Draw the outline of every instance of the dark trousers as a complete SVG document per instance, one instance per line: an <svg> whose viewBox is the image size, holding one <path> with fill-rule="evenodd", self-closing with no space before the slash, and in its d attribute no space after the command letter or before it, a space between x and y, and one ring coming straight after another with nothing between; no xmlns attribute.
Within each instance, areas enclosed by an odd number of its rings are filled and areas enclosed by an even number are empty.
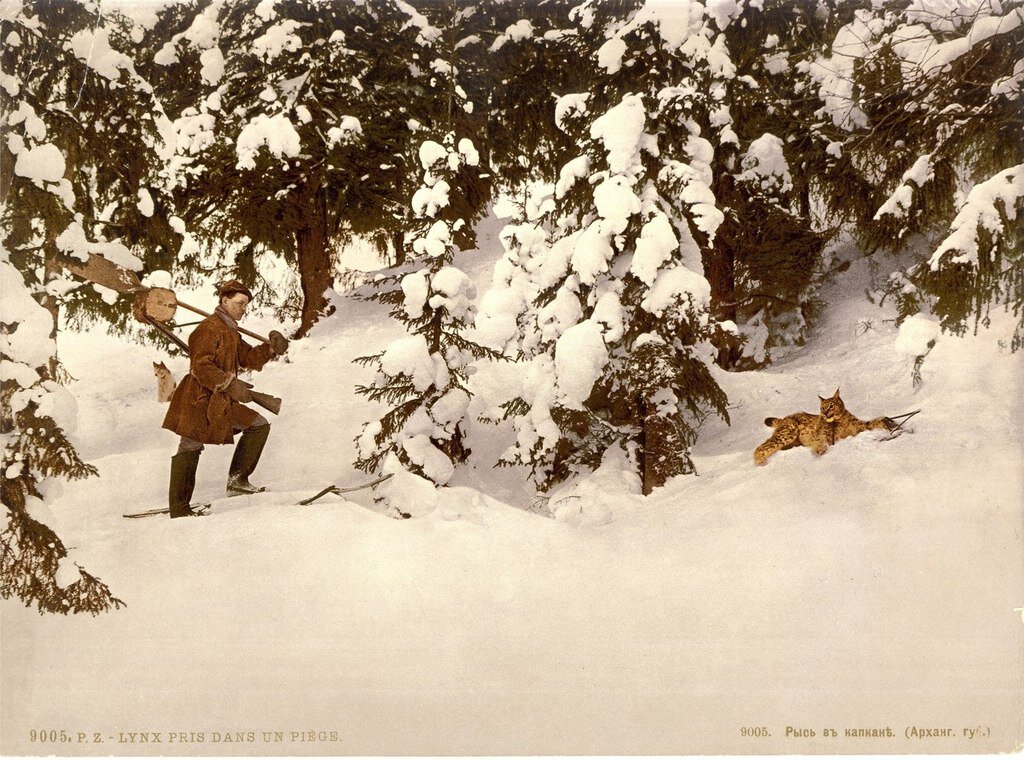
<svg viewBox="0 0 1024 760"><path fill-rule="evenodd" d="M205 448L204 444L181 435L179 446L177 452L179 454L191 451L201 451ZM270 423L261 414L256 421L247 428L237 427L233 426L233 431L236 433L269 425Z"/></svg>

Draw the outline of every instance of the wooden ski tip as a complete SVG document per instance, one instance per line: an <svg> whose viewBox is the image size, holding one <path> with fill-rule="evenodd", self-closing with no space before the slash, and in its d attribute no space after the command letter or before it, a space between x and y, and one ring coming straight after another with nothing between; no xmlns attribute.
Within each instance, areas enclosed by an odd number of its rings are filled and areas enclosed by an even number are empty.
<svg viewBox="0 0 1024 760"><path fill-rule="evenodd" d="M377 479L357 486L347 487L340 487L332 485L325 488L313 496L298 502L297 505L305 506L310 504L328 494L340 495L344 493L349 493L377 486L393 477L392 472Z"/></svg>

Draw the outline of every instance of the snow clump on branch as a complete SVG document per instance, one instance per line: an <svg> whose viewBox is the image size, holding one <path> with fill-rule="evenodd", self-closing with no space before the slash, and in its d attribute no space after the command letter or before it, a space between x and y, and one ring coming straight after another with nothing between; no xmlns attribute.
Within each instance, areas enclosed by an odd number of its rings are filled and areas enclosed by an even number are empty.
<svg viewBox="0 0 1024 760"><path fill-rule="evenodd" d="M302 48L302 42L295 31L305 25L293 20L285 20L271 27L261 36L253 42L252 51L255 56L267 62L271 62L283 52L295 52Z"/></svg>
<svg viewBox="0 0 1024 760"><path fill-rule="evenodd" d="M977 266L979 253L979 230L985 230L995 238L1004 230L1003 215L1009 220L1016 220L1018 206L1024 196L1024 164L1006 169L974 187L951 225L950 233L934 252L929 261L930 270L935 271L942 265L944 256L948 253L959 254L948 258L949 263L966 263Z"/></svg>
<svg viewBox="0 0 1024 760"><path fill-rule="evenodd" d="M261 147L265 146L276 158L297 157L300 151L300 137L288 117L283 114L268 116L262 114L257 116L242 128L236 143L236 151L238 158L236 168L252 170L256 168L255 157Z"/></svg>
<svg viewBox="0 0 1024 760"><path fill-rule="evenodd" d="M656 139L643 131L646 121L646 110L640 95L626 95L619 104L594 121L590 131L591 138L602 141L606 150L609 169L612 173L635 174L642 170L639 153L642 148L655 157L659 155Z"/></svg>
<svg viewBox="0 0 1024 760"><path fill-rule="evenodd" d="M739 176L741 180L751 183L768 192L786 193L793 189L792 180L788 163L784 155L782 139L769 133L765 133L759 138L753 141L741 160L743 170Z"/></svg>
<svg viewBox="0 0 1024 760"><path fill-rule="evenodd" d="M881 205L874 216L874 220L879 220L882 216L889 215L899 218L905 217L912 204L914 189L919 189L934 178L934 170L932 162L932 154L926 154L919 157L910 169L903 174L900 184L890 197Z"/></svg>
<svg viewBox="0 0 1024 760"><path fill-rule="evenodd" d="M114 83L118 82L122 69L134 75L135 69L132 60L127 56L113 49L110 44L108 30L101 28L96 29L85 29L77 33L71 38L70 45L71 50L78 59L85 62L96 73Z"/></svg>
<svg viewBox="0 0 1024 760"><path fill-rule="evenodd" d="M897 352L912 357L920 357L928 353L939 336L941 328L939 322L933 318L920 314L915 314L904 320L900 326L894 347Z"/></svg>

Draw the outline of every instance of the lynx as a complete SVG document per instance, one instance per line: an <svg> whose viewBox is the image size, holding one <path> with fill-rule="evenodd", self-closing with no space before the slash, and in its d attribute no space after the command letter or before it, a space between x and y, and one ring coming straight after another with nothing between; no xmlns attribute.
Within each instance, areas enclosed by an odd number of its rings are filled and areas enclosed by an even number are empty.
<svg viewBox="0 0 1024 760"><path fill-rule="evenodd" d="M168 368L161 362L153 362L154 374L158 378L157 396L158 402L169 402L177 386L177 384Z"/></svg>
<svg viewBox="0 0 1024 760"><path fill-rule="evenodd" d="M774 429L772 435L754 450L754 460L757 465L764 465L773 453L800 445L810 448L817 455L821 455L837 441L873 429L893 429L894 423L887 416L865 421L860 420L847 411L838 390L828 399L820 397L820 415L799 412L780 418L770 417L765 419L765 424Z"/></svg>

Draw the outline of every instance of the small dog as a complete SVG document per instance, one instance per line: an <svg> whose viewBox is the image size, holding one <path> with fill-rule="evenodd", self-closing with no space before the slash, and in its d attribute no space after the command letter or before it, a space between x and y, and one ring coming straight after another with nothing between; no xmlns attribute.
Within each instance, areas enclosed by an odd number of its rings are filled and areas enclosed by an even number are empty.
<svg viewBox="0 0 1024 760"><path fill-rule="evenodd" d="M165 366L163 362L153 362L154 374L158 378L157 391L157 398L159 402L169 402L177 386L177 384L169 369Z"/></svg>

